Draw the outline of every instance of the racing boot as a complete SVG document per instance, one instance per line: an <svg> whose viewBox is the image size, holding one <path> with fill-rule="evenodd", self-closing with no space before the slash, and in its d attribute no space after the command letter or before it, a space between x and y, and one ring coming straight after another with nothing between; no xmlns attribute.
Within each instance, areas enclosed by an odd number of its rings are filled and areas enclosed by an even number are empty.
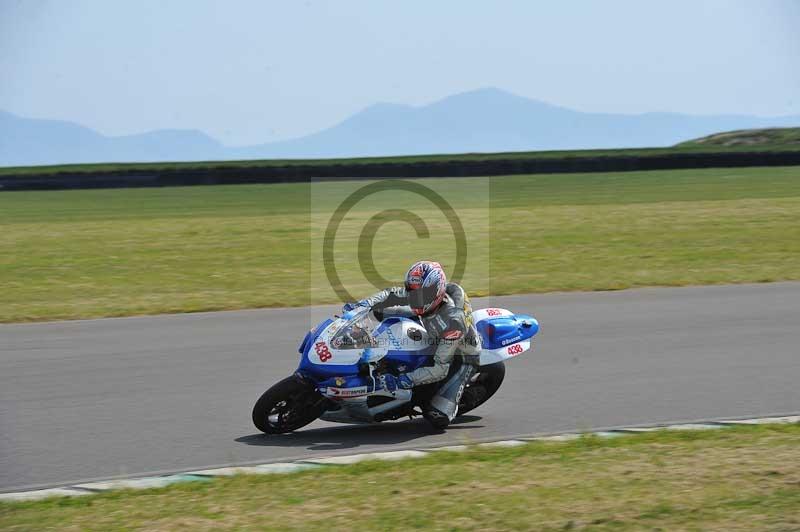
<svg viewBox="0 0 800 532"><path fill-rule="evenodd" d="M473 366L469 364L463 364L440 388L431 400L427 408L423 413L423 417L436 428L440 430L444 430L456 416L458 412L458 406L466 384L473 375L475 370Z"/></svg>

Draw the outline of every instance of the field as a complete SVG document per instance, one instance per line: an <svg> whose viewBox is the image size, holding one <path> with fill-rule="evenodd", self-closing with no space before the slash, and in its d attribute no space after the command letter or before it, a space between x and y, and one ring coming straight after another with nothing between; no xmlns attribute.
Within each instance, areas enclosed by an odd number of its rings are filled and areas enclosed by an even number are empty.
<svg viewBox="0 0 800 532"><path fill-rule="evenodd" d="M589 528L595 530L795 530L800 528L800 463L797 446L800 425L773 425L690 432L660 432L609 439L586 437L570 443L538 442L515 448L436 453L425 458L395 462L371 462L284 475L242 476L141 491L121 491L84 497L0 505L0 528L7 531L56 529L75 530L168 530L189 527L196 530L236 529L325 530L355 529L366 530L565 530Z"/></svg>
<svg viewBox="0 0 800 532"><path fill-rule="evenodd" d="M0 322L11 322L276 306L295 306L336 301L331 291L310 290L311 247L321 243L313 231L319 198L340 198L355 186L348 182L329 183L0 193ZM468 270L464 284L473 295L575 290L606 290L640 286L757 282L800 279L800 167L515 176L425 180L419 182L442 191L456 208L463 222L489 246L471 255L471 262L482 267ZM407 264L423 256L438 256L450 268L454 261L434 240L417 239L406 225L393 221L378 232L375 244L377 269L387 278L399 279ZM359 296L375 289L363 280L354 254L336 248L342 277ZM360 228L376 208L416 208L393 197L378 198L353 210L347 219ZM446 234L447 223L422 210L433 234ZM358 233L350 231L340 237L354 245Z"/></svg>

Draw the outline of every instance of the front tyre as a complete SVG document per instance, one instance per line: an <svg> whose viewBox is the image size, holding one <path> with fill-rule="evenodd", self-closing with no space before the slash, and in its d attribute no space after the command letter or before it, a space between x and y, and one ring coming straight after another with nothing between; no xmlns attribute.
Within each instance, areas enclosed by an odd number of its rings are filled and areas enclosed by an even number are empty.
<svg viewBox="0 0 800 532"><path fill-rule="evenodd" d="M505 373L505 363L502 361L487 365L478 367L476 374L466 385L460 401L457 416L465 414L486 402L498 390L504 379Z"/></svg>
<svg viewBox="0 0 800 532"><path fill-rule="evenodd" d="M278 434L292 432L310 423L319 417L325 411L327 400L321 396L314 386L293 375L280 381L263 393L254 406L252 414L253 422L258 429L267 434Z"/></svg>

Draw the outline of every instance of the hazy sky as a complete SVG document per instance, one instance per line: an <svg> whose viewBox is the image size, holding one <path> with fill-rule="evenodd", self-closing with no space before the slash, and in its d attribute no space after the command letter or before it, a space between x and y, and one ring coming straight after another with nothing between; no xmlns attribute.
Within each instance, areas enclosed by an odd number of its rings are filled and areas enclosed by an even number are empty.
<svg viewBox="0 0 800 532"><path fill-rule="evenodd" d="M244 1L0 0L0 108L24 116L73 120L108 134L126 134L161 128L197 128L229 144L255 143L302 135L326 127L375 102L386 101L416 105L475 88L494 86L522 95L581 110L617 112L673 111L691 113L800 114L800 1L697 1L439 1Z"/></svg>

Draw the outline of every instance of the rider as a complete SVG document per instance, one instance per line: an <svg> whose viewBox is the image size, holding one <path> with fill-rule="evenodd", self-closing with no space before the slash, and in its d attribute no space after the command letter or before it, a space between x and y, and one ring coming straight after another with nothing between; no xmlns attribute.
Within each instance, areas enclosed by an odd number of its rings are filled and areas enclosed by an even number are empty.
<svg viewBox="0 0 800 532"><path fill-rule="evenodd" d="M365 306L381 314L385 311L394 315L409 314L417 316L426 330L429 338L436 346L432 366L423 366L413 371L396 376L388 373L381 376L381 382L389 391L398 388L409 389L417 386L441 381L447 377L455 354L465 356L463 363L456 371L439 389L423 412L424 417L437 428L444 429L457 414L457 408L466 383L475 372L473 359L480 353L480 340L472 320L472 309L465 291L457 283L447 283L445 272L438 262L420 261L411 266L406 274L404 286L389 288L355 304L345 304L344 311L351 310L357 306Z"/></svg>

